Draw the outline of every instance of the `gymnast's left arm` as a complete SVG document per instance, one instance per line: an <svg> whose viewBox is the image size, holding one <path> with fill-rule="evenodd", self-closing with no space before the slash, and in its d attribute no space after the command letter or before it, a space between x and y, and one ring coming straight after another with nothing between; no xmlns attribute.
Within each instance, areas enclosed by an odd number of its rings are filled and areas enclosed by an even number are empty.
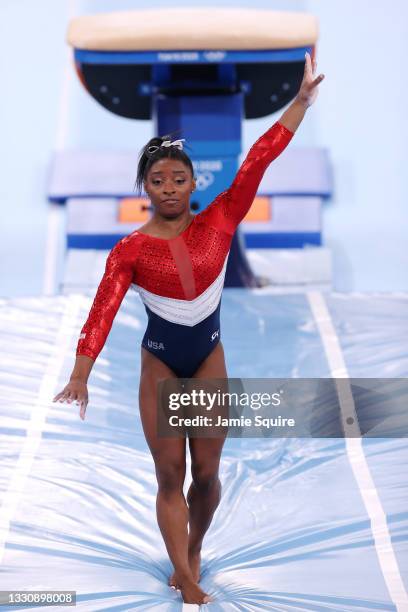
<svg viewBox="0 0 408 612"><path fill-rule="evenodd" d="M226 230L233 233L238 225L246 215L251 206L265 171L271 162L280 155L289 143L302 120L308 107L315 101L318 93L317 85L325 78L322 74L315 78L316 62L311 60L310 56L307 52L303 79L298 94L292 103L277 122L272 125L252 146L229 189L221 193L216 200L222 211L227 225Z"/></svg>

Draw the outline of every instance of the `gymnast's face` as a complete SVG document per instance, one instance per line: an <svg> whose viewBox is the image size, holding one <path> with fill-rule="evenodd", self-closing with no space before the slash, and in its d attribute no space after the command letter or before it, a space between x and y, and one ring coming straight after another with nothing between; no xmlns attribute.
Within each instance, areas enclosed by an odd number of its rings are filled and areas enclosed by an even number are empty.
<svg viewBox="0 0 408 612"><path fill-rule="evenodd" d="M170 218L176 217L185 212L190 210L190 197L191 193L195 188L196 184L189 167L179 160L166 158L156 161L150 168L145 179L144 184L145 190L149 197L157 213L165 217Z"/></svg>

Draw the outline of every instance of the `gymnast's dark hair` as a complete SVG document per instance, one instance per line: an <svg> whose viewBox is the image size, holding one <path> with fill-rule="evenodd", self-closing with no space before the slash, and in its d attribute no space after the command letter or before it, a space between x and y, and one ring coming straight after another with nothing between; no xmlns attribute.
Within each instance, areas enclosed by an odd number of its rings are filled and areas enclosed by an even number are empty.
<svg viewBox="0 0 408 612"><path fill-rule="evenodd" d="M184 151L175 146L161 147L162 143L167 140L172 140L173 135L168 135L161 137L154 137L147 142L140 152L137 170L137 175L134 188L137 188L140 194L143 188L143 182L151 166L157 161L164 158L170 158L180 161L190 169L192 176L194 176L194 171L191 159ZM159 147L154 152L150 152L149 148Z"/></svg>

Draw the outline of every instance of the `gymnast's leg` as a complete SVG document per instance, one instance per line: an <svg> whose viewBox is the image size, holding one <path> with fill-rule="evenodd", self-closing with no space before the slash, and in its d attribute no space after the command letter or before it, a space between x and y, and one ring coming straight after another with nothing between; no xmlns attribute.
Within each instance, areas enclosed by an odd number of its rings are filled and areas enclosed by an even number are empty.
<svg viewBox="0 0 408 612"><path fill-rule="evenodd" d="M221 454L226 435L215 438L199 438L189 437L189 445L191 457L192 482L187 494L189 513L188 557L190 566L194 579L198 582L200 578L200 554L204 536L209 527L216 509L220 501L221 493L221 484L218 473ZM227 378L223 347L220 341L212 352L200 366L194 375L194 378L210 379L215 378ZM170 580L170 584L177 586L178 580L178 574L176 570Z"/></svg>
<svg viewBox="0 0 408 612"><path fill-rule="evenodd" d="M184 602L197 604L210 602L210 597L201 589L194 579L190 569L188 557L188 509L183 492L186 464L185 458L186 448L186 441L184 437L178 438L158 438L156 418L157 406L157 384L160 379L169 378L176 378L173 372L162 362L148 351L142 347L142 361L139 394L139 402L142 424L146 439L154 460L158 487L158 491L156 503L157 519L169 556L177 573L178 578Z"/></svg>

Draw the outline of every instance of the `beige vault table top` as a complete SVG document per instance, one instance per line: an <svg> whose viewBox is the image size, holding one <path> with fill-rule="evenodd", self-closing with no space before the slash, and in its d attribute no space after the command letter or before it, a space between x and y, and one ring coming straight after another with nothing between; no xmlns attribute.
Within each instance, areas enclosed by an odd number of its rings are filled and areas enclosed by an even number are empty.
<svg viewBox="0 0 408 612"><path fill-rule="evenodd" d="M70 24L67 35L67 42L77 49L111 51L214 49L230 50L291 48L312 45L316 43L318 36L318 23L316 17L310 14L294 12L233 8L197 8L178 7L170 9L140 10L99 14L91 16L83 16L73 19Z"/></svg>

